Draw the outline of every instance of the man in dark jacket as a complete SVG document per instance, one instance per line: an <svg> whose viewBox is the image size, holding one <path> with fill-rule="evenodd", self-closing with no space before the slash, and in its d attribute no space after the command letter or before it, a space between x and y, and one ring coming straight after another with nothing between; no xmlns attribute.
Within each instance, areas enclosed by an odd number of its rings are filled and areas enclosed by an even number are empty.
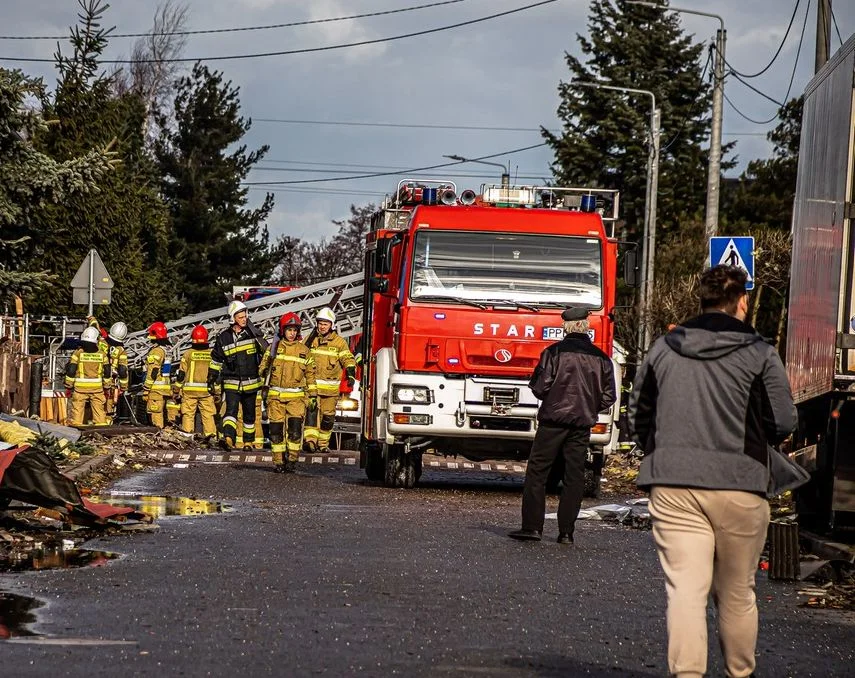
<svg viewBox="0 0 855 678"><path fill-rule="evenodd" d="M765 497L769 479L770 446L782 442L796 426L796 411L783 365L775 350L745 321L748 305L745 271L737 267L717 266L706 271L700 279L701 315L676 327L653 344L638 373L629 406L630 424L645 456L636 482L651 491L650 504L655 542L665 577L667 597L668 659L670 673L677 676L702 676L707 670L707 600L712 588L718 612L719 634L728 678L747 678L754 672L758 619L754 589L756 570L769 522L769 507Z"/></svg>
<svg viewBox="0 0 855 678"><path fill-rule="evenodd" d="M224 392L226 407L222 425L223 431L222 445L227 449L237 445L237 419L239 409L243 420L242 437L244 449L252 449L255 438L256 416L256 396L263 385L259 376L259 365L263 354L267 347L266 342L254 330L248 318L246 305L239 301L232 301L228 309L231 326L218 334L211 352L211 361L207 377L209 390L213 390L216 384L221 384Z"/></svg>
<svg viewBox="0 0 855 678"><path fill-rule="evenodd" d="M559 543L573 544L574 524L581 506L584 489L584 468L592 427L596 422L598 413L610 407L616 399L613 367L610 358L592 343L588 334L588 311L583 308L569 308L562 313L565 335L563 340L544 349L529 385L535 396L542 401L538 414L538 426L527 466L522 505L522 529L509 533L511 538L538 542L541 538L544 520L546 481L553 463L559 454L564 454L565 466L563 489L558 509Z"/></svg>

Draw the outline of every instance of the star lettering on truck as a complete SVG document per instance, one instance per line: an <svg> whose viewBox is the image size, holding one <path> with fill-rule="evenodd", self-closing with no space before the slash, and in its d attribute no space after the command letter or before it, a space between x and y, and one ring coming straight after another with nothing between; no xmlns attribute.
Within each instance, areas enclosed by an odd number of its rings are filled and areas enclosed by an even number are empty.
<svg viewBox="0 0 855 678"><path fill-rule="evenodd" d="M501 323L474 323L473 334L477 336L510 337L535 338L535 327L532 325L525 325L520 328L516 325L512 324L503 329Z"/></svg>

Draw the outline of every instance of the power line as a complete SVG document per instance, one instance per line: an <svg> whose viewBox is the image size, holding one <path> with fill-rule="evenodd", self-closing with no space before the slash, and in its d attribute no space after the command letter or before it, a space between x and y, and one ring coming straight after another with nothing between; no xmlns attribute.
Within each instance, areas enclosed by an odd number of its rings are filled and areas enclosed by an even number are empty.
<svg viewBox="0 0 855 678"><path fill-rule="evenodd" d="M542 0L531 4L478 18L429 29L391 36L348 43L309 48L304 48L282 51L206 57L182 57L171 59L128 59L98 60L102 64L173 63L180 63L202 61L220 61L258 58L330 51L395 41L436 33L472 25L518 13L556 2L559 0ZM54 63L55 59L49 58L0 57L0 61L47 63Z"/></svg>
<svg viewBox="0 0 855 678"><path fill-rule="evenodd" d="M337 121L294 119L262 118L251 117L253 123L259 122L304 125L331 126L344 126L378 128L425 129L473 131L495 131L540 133L543 128L537 127L490 126L465 124L461 125L440 124L349 121ZM750 132L725 132L724 136L752 136L757 134ZM546 129L553 133L561 133L561 129Z"/></svg>
<svg viewBox="0 0 855 678"><path fill-rule="evenodd" d="M689 119L694 118L696 113L696 109L700 100L696 100L692 105L688 114L683 119L677 131L672 138L659 152L660 157L661 159L662 154L669 150L673 144L677 141L683 132ZM700 81L702 84L705 80L707 71L712 59L712 49L707 50L707 59L701 74Z"/></svg>
<svg viewBox="0 0 855 678"><path fill-rule="evenodd" d="M768 124L779 118L780 110L784 105L744 81L733 71L729 64L727 64L729 69L740 82L779 106L779 110L769 120L759 121L752 118L743 113L729 98L725 96L727 101L737 114L750 122L763 125ZM787 90L783 99L787 102L791 91L797 69L806 28L811 4L811 0L808 0L805 12L805 16L798 45L793 67Z"/></svg>
<svg viewBox="0 0 855 678"><path fill-rule="evenodd" d="M331 126L375 127L380 128L429 129L448 130L483 131L532 132L541 132L540 127L515 127L472 125L428 124L380 122L334 121L265 118L252 118L252 122Z"/></svg>
<svg viewBox="0 0 855 678"><path fill-rule="evenodd" d="M112 38L131 38L161 36L171 36L211 34L266 30L354 20L408 12L464 2L467 0L442 0L436 2L403 8L365 13L347 16L293 22L267 25L213 29L151 32L145 33L128 33L108 34ZM65 40L69 35L57 36L20 36L0 35L0 40Z"/></svg>
<svg viewBox="0 0 855 678"><path fill-rule="evenodd" d="M832 4L829 4L829 8L831 16L837 36L842 48L843 43L840 31L837 22L836 17L834 13Z"/></svg>
<svg viewBox="0 0 855 678"><path fill-rule="evenodd" d="M408 174L459 165L474 160L483 160L517 153L545 146L547 142L537 144L470 159L466 161L457 161L410 169L402 172L395 171L371 173L351 176L343 176L326 178L267 182L256 181L250 182L241 182L244 186L263 185L289 185L341 181L357 179L361 179Z"/></svg>
<svg viewBox="0 0 855 678"><path fill-rule="evenodd" d="M750 74L743 73L738 71L728 64L731 71L735 74L749 79L757 77L765 73L774 63L780 54L785 44L795 19L801 0L796 0L792 15L785 33L779 46L769 63L762 69L756 73Z"/></svg>

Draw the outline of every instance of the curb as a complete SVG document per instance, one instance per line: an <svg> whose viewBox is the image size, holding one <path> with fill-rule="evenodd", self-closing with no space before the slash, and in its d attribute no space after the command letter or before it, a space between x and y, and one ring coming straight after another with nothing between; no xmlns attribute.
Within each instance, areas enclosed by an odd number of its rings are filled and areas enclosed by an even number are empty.
<svg viewBox="0 0 855 678"><path fill-rule="evenodd" d="M802 542L807 545L809 551L823 559L830 560L842 560L851 563L855 563L855 547L842 543L831 541L824 537L802 530L799 533L799 537Z"/></svg>
<svg viewBox="0 0 855 678"><path fill-rule="evenodd" d="M91 455L78 461L79 462L67 469L61 469L61 473L76 482L78 482L86 476L102 467L112 463L114 458L120 453L112 453L104 455Z"/></svg>

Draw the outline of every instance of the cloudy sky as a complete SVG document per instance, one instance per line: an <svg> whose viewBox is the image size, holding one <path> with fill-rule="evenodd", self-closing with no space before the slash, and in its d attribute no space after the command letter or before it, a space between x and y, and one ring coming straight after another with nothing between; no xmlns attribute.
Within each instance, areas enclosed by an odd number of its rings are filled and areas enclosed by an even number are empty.
<svg viewBox="0 0 855 678"><path fill-rule="evenodd" d="M209 62L240 87L243 112L255 122L247 138L249 145L270 144L270 153L249 178L254 181L300 181L424 167L446 162L445 154L478 157L540 143L537 126L556 126L557 83L567 75L563 52L579 53L575 34L587 32L588 0L560 0L518 13L433 34L339 50ZM532 4L538 0L458 0L442 6L382 16L277 29L190 36L185 51L186 57L200 58L302 49L384 38L467 21ZM347 217L349 205L377 201L393 189L400 176L276 186L276 206L269 222L271 233L315 239L335 232L331 219ZM254 26L342 17L427 4L438 0L185 0L190 10L189 28L198 30ZM717 0L714 10L723 16L728 33L727 59L738 70L751 73L765 66L782 40L796 0ZM6 35L62 35L76 19L76 0L0 0L0 32ZM771 70L750 82L779 102L784 99L794 64L808 0L802 0L790 36ZM770 154L764 135L774 124L751 124L725 103L724 141L736 140L740 169L750 159ZM154 0L113 0L104 22L121 33L149 30L157 4ZM496 162L508 162L521 183L548 177L551 157L546 147L495 158ZM774 116L777 106L731 78L725 92L745 115L760 121ZM790 96L800 92L813 73L816 0L810 2L806 33ZM462 189L497 179L501 169L467 163L434 173L452 177ZM0 41L1 57L51 57L56 41ZM855 30L855 1L834 0L834 13L844 43ZM683 15L683 27L699 41L711 40L719 23L713 19ZM3 66L18 66L53 83L54 73L49 64L0 61ZM133 39L113 39L107 56L117 58L128 55ZM681 0L677 6L709 12L710 3L705 0ZM832 52L841 45L833 28ZM252 198L261 199L263 189L253 189Z"/></svg>

